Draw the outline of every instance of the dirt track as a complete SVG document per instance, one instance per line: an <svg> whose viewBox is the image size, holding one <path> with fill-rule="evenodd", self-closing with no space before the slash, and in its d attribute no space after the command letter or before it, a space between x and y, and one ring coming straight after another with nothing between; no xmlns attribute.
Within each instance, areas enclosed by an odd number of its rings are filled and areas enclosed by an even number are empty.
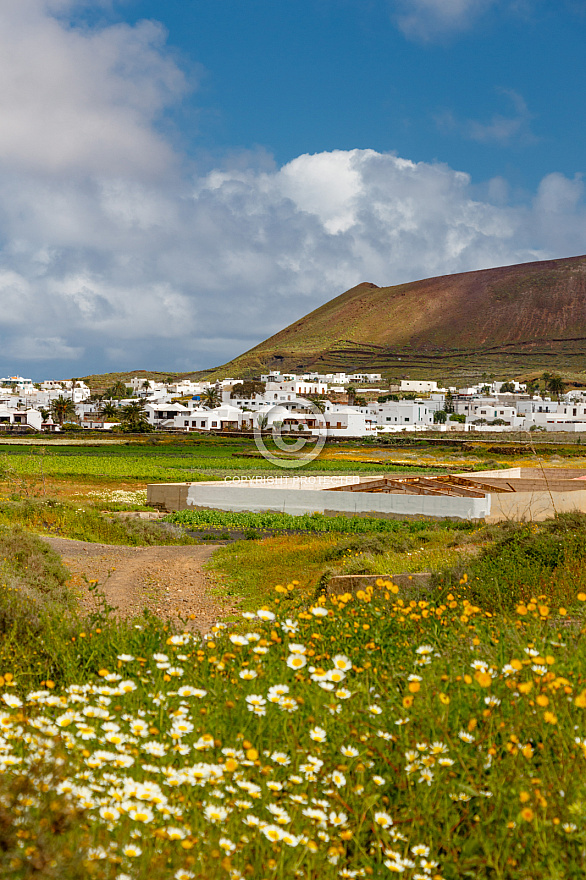
<svg viewBox="0 0 586 880"><path fill-rule="evenodd" d="M86 542L54 537L44 538L60 555L72 574L70 583L79 598L80 605L87 610L93 610L98 606L94 592L88 589L88 582L97 581L99 590L105 597L109 605L116 607L120 615L126 617L142 614L144 607L163 617L184 621L189 627L206 632L220 616L231 609L208 595L209 580L202 567L217 547L213 545L197 546L159 546L134 548Z"/></svg>

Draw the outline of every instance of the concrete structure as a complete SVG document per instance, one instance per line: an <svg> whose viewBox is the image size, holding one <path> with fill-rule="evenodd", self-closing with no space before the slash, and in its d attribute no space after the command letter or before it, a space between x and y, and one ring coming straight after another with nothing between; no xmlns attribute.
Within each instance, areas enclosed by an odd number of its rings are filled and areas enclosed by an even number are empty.
<svg viewBox="0 0 586 880"><path fill-rule="evenodd" d="M433 425L433 412L421 401L401 401L399 402L389 401L384 403L374 404L370 406L370 410L374 415L380 427L394 426Z"/></svg>
<svg viewBox="0 0 586 880"><path fill-rule="evenodd" d="M437 392L438 390L438 386L436 381L422 380L401 380L399 390L402 392L428 393Z"/></svg>
<svg viewBox="0 0 586 880"><path fill-rule="evenodd" d="M147 499L149 504L164 511L207 508L229 511L276 511L296 515L319 512L327 515L366 516L393 518L447 518L496 522L503 520L544 520L562 512L579 511L586 512L586 471L572 469L513 468L504 470L454 475L430 476L397 475L363 478L358 477L294 476L261 477L243 480L238 479L198 483L152 484L148 486Z"/></svg>
<svg viewBox="0 0 586 880"><path fill-rule="evenodd" d="M147 503L165 510L209 508L223 510L260 512L268 510L298 515L315 512L330 515L364 515L394 518L413 517L424 517L470 519L483 519L490 513L490 498L479 492L473 496L456 496L445 493L373 493L365 491L342 491L350 485L360 485L360 477L270 477L247 480L173 484L150 484L147 490Z"/></svg>

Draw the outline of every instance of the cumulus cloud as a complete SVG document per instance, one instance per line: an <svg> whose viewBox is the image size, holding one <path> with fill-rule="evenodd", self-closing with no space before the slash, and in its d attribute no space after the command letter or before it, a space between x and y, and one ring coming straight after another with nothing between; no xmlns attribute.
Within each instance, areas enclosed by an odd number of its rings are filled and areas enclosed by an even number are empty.
<svg viewBox="0 0 586 880"><path fill-rule="evenodd" d="M165 107L180 97L185 88L184 76L164 51L165 32L161 26L153 22L141 22L136 26L118 25L95 30L72 28L49 13L75 5L64 0L5 0L0 11L0 161L7 167L32 170L41 173L147 174L160 173L173 159L172 150L153 125Z"/></svg>
<svg viewBox="0 0 586 880"><path fill-rule="evenodd" d="M481 197L467 174L438 163L416 163L389 153L355 149L300 156L280 168L244 156L208 173L188 176L181 168L181 160L157 131L157 117L184 89L182 77L166 53L160 31L154 25L79 31L55 14L57 0L12 0L0 7L0 68L3 63L4 24L10 24L13 38L23 49L36 31L40 45L54 47L65 74L54 73L51 87L46 86L43 64L30 69L17 57L3 71L21 71L29 86L20 90L20 104L8 96L0 108L0 340L4 372L75 375L121 368L193 369L221 364L361 280L384 285L430 276L586 251L586 212L582 180L553 173L545 178L531 203L511 205L505 180L494 180ZM40 107L39 90L71 124L72 142L63 152L57 140L59 127ZM18 27L17 7L23 4L33 15L34 28ZM87 67L81 46L108 48ZM67 98L57 94L70 78L77 83ZM5 120L12 133L2 133Z"/></svg>

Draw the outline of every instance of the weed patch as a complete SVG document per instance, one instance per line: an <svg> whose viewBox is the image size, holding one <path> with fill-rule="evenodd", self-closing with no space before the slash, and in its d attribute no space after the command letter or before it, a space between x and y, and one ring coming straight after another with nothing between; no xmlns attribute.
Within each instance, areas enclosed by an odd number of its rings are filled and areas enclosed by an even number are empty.
<svg viewBox="0 0 586 880"><path fill-rule="evenodd" d="M179 529L142 520L112 517L92 506L80 506L69 502L39 499L27 499L15 501L0 501L0 524L7 526L17 523L32 531L86 541L121 545L138 546L198 543Z"/></svg>

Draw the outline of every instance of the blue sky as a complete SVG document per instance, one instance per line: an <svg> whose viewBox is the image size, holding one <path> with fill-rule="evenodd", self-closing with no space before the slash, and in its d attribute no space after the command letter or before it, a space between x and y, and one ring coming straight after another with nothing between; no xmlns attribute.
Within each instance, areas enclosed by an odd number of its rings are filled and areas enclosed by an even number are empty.
<svg viewBox="0 0 586 880"><path fill-rule="evenodd" d="M33 375L80 375L94 370L202 368L224 362L361 280L389 284L434 275L586 252L584 62L586 8L582 0L243 0L5 0L0 15L0 372Z"/></svg>
<svg viewBox="0 0 586 880"><path fill-rule="evenodd" d="M520 189L533 190L543 176L554 170L571 175L583 168L586 146L584 41L586 34L586 4L564 2L454 2L461 15L433 17L432 10L450 8L450 0L434 0L420 4L421 13L409 27L401 19L402 7L387 0L220 0L208 3L190 0L131 0L116 7L118 17L133 23L145 17L163 22L168 32L168 44L178 50L200 84L175 116L187 153L196 157L209 152L213 158L234 150L267 150L280 165L301 154L358 148L392 151L416 161L441 161L471 174L478 183L500 174Z"/></svg>

